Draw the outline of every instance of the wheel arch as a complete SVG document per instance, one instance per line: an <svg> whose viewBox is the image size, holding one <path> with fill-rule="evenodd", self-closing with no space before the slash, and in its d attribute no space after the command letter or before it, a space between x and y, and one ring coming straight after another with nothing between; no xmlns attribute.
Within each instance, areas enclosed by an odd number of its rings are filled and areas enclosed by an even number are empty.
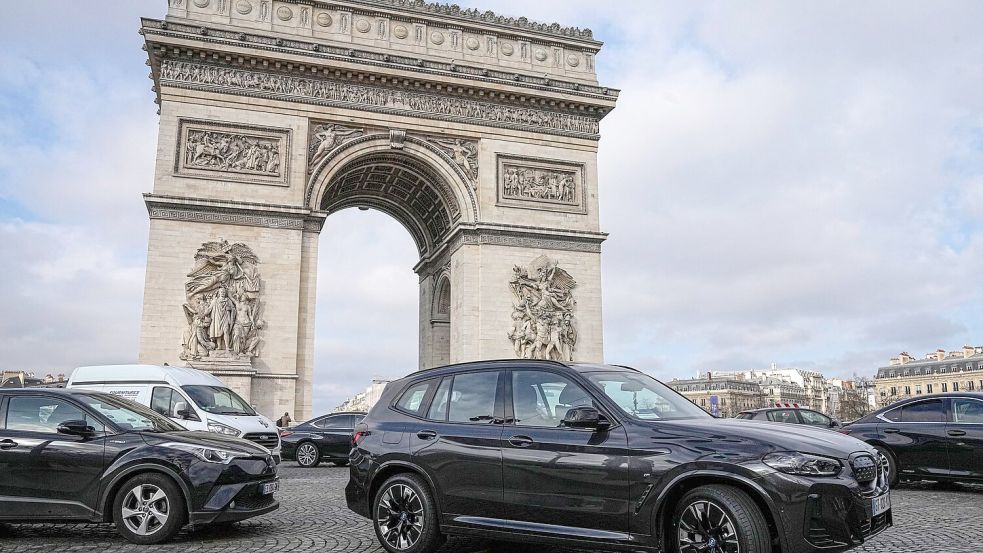
<svg viewBox="0 0 983 553"><path fill-rule="evenodd" d="M367 500L370 514L371 513L376 494L383 483L390 478L399 474L412 474L423 478L429 487L438 513L438 521L442 515L441 501L439 490L432 478L423 470L419 467L407 462L401 461L392 461L382 464L377 471L373 474L369 481Z"/></svg>
<svg viewBox="0 0 983 553"><path fill-rule="evenodd" d="M116 473L105 486L100 500L101 516L104 522L111 522L113 517L112 508L116 497L124 483L131 478L140 474L153 473L161 474L169 478L177 484L186 508L186 513L189 518L193 511L191 503L192 494L190 488L178 472L172 468L165 465L150 463L140 463L126 468Z"/></svg>
<svg viewBox="0 0 983 553"><path fill-rule="evenodd" d="M667 551L672 551L669 541L671 534L672 513L678 501L689 491L701 486L717 484L734 487L748 495L761 511L766 520L773 541L777 540L782 551L790 551L787 537L782 530L783 526L778 509L766 491L752 479L741 475L722 471L698 470L681 475L667 485L657 498L655 505L655 519L659 543Z"/></svg>

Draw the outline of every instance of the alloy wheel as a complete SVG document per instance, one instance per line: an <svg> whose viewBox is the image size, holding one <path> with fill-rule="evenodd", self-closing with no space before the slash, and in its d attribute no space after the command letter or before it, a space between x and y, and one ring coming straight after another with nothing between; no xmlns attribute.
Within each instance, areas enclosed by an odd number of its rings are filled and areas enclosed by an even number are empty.
<svg viewBox="0 0 983 553"><path fill-rule="evenodd" d="M122 520L130 531L140 536L150 536L159 531L166 523L170 515L170 505L165 492L153 484L141 484L130 490L125 497L122 503Z"/></svg>
<svg viewBox="0 0 983 553"><path fill-rule="evenodd" d="M405 550L414 546L423 534L425 520L423 503L418 494L409 486L402 484L394 484L385 491L378 505L376 520L382 537L390 546L398 550Z"/></svg>
<svg viewBox="0 0 983 553"><path fill-rule="evenodd" d="M317 449L312 443L304 443L297 449L297 462L303 466L310 466L314 464L317 458Z"/></svg>
<svg viewBox="0 0 983 553"><path fill-rule="evenodd" d="M734 523L726 512L718 505L713 502L701 499L692 503L683 511L677 527L678 547L679 553L740 553L740 545Z"/></svg>

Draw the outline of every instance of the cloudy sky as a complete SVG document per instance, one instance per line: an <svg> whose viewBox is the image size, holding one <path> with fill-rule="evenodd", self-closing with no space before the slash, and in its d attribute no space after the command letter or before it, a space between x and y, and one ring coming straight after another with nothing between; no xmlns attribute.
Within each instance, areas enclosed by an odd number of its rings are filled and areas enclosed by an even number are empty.
<svg viewBox="0 0 983 553"><path fill-rule="evenodd" d="M715 2L458 0L461 5L592 28L606 45L597 63L602 83L624 90L617 109L602 123L600 182L602 228L611 233L603 257L606 361L636 365L665 380L709 369L765 367L771 363L820 369L831 375L869 374L902 349L920 356L931 350L983 344L983 38L983 4L976 2ZM0 32L0 369L65 370L80 364L134 362L137 352L148 224L140 193L152 190L157 124L137 18L164 14L165 0L37 1L6 5ZM349 210L330 217L321 238L317 324L316 410L327 410L366 385L367 376L396 377L413 370L417 360L415 247L403 227L380 213Z"/></svg>

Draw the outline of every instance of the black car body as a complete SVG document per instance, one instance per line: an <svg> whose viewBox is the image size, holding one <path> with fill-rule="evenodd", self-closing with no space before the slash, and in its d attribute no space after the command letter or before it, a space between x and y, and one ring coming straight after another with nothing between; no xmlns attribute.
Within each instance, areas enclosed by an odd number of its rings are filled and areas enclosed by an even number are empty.
<svg viewBox="0 0 983 553"><path fill-rule="evenodd" d="M329 461L338 466L347 466L352 444L354 426L366 416L365 412L341 412L322 416L289 428L281 429L280 434L283 457L288 460L295 460L303 467L315 467L323 460Z"/></svg>
<svg viewBox="0 0 983 553"><path fill-rule="evenodd" d="M831 431L763 422L713 418L658 381L630 368L540 361L501 361L472 363L423 371L391 384L364 421L357 426L346 497L351 510L374 521L378 538L387 551L429 552L442 534L468 534L497 539L553 543L604 549L689 552L702 551L804 552L848 550L892 524L886 470L876 451L864 443ZM718 502L729 523L703 531L684 522L694 504L698 510Z"/></svg>
<svg viewBox="0 0 983 553"><path fill-rule="evenodd" d="M875 446L889 458L892 480L921 480L983 482L983 393L953 393L916 396L894 403L843 427L840 431Z"/></svg>
<svg viewBox="0 0 983 553"><path fill-rule="evenodd" d="M801 424L829 429L841 426L839 422L824 414L814 410L791 406L773 407L741 411L735 418L743 420L752 420L776 422L791 424Z"/></svg>
<svg viewBox="0 0 983 553"><path fill-rule="evenodd" d="M184 523L199 524L241 520L272 511L279 506L273 495L278 485L276 466L268 451L248 441L206 432L190 432L143 406L112 395L81 390L23 389L0 391L0 521L17 522L115 521L122 535L136 543L158 543L174 535ZM159 526L150 519L141 532L141 524L157 511Z"/></svg>

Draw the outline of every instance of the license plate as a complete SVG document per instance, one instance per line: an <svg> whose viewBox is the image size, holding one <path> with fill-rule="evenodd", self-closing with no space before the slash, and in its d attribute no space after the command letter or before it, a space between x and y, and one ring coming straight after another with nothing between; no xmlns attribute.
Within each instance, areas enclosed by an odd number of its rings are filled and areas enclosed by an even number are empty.
<svg viewBox="0 0 983 553"><path fill-rule="evenodd" d="M260 495L267 495L272 494L278 491L279 487L279 481L274 481L261 484L260 489Z"/></svg>
<svg viewBox="0 0 983 553"><path fill-rule="evenodd" d="M886 493L883 495L872 499L872 516L877 516L891 509L890 493Z"/></svg>

